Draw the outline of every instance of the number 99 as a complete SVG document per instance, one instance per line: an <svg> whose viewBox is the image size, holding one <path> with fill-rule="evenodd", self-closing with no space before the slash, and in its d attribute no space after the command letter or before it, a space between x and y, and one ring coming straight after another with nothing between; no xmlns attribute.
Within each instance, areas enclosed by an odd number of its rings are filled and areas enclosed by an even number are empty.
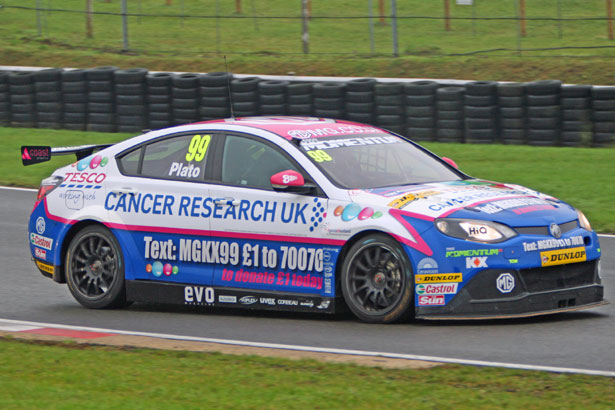
<svg viewBox="0 0 615 410"><path fill-rule="evenodd" d="M196 134L192 139L190 143L186 157L186 161L192 161L194 160L198 162L203 160L207 151L211 139L211 135L207 135L201 136Z"/></svg>
<svg viewBox="0 0 615 410"><path fill-rule="evenodd" d="M323 150L316 150L314 151L308 151L307 154L317 162L321 162L330 161L332 160L332 157Z"/></svg>

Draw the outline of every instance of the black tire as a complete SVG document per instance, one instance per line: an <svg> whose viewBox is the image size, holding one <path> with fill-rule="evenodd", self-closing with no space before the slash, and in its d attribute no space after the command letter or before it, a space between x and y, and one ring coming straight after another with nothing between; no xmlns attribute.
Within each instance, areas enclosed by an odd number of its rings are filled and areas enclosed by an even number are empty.
<svg viewBox="0 0 615 410"><path fill-rule="evenodd" d="M580 98L587 97L591 96L592 85L563 85L561 89L561 96L564 97Z"/></svg>
<svg viewBox="0 0 615 410"><path fill-rule="evenodd" d="M464 133L463 129L438 128L436 131L436 141L443 142L462 142L464 137Z"/></svg>
<svg viewBox="0 0 615 410"><path fill-rule="evenodd" d="M387 82L385 83L377 83L374 87L374 91L376 95L384 96L385 95L400 95L404 93L404 84L399 82Z"/></svg>
<svg viewBox="0 0 615 410"><path fill-rule="evenodd" d="M316 109L315 107L314 111L314 115L318 117L325 118L339 119L343 119L345 117L344 112L343 110L336 110Z"/></svg>
<svg viewBox="0 0 615 410"><path fill-rule="evenodd" d="M172 95L175 100L175 98L184 99L196 99L199 97L198 92L198 88L183 88L173 87L172 90Z"/></svg>
<svg viewBox="0 0 615 410"><path fill-rule="evenodd" d="M615 86L602 87L598 87L594 86L593 88L592 86L592 95L594 99L603 100L615 100Z"/></svg>
<svg viewBox="0 0 615 410"><path fill-rule="evenodd" d="M377 123L381 125L386 128L390 128L390 126L394 126L403 125L405 124L405 118L401 115L395 115L389 114L391 115L377 115L376 118Z"/></svg>
<svg viewBox="0 0 615 410"><path fill-rule="evenodd" d="M497 95L507 97L522 97L525 93L525 84L521 83L499 83L497 86Z"/></svg>
<svg viewBox="0 0 615 410"><path fill-rule="evenodd" d="M37 121L40 122L53 123L57 123L61 121L62 119L62 113L60 112L38 112L37 115Z"/></svg>
<svg viewBox="0 0 615 410"><path fill-rule="evenodd" d="M545 129L538 130L534 129L529 129L527 133L527 142L529 145L540 146L552 146L557 144L558 137L558 133L556 130L552 129L545 130Z"/></svg>
<svg viewBox="0 0 615 410"><path fill-rule="evenodd" d="M429 106L433 106L435 101L435 95L406 95L405 101L407 106L418 106L422 107Z"/></svg>
<svg viewBox="0 0 615 410"><path fill-rule="evenodd" d="M103 67L98 67L85 70L85 76L88 81L100 81L105 80L109 81L113 80L114 72L119 68L114 66L101 66Z"/></svg>
<svg viewBox="0 0 615 410"><path fill-rule="evenodd" d="M498 98L498 103L500 107L520 108L524 106L524 102L525 100L523 96L501 96L499 97Z"/></svg>
<svg viewBox="0 0 615 410"><path fill-rule="evenodd" d="M589 120L592 116L592 111L588 109L570 109L566 110L562 110L561 113L562 120ZM596 118L596 114L604 112L601 111L594 111L594 119ZM611 112L611 116L612 114L615 118L615 112ZM609 113L608 111L605 113Z"/></svg>
<svg viewBox="0 0 615 410"><path fill-rule="evenodd" d="M63 101L66 103L86 103L88 100L88 95L84 93L70 93L66 94L63 94Z"/></svg>
<svg viewBox="0 0 615 410"><path fill-rule="evenodd" d="M250 102L256 102L258 99L258 95L256 92L252 91L249 91L245 92L232 92L232 99L233 103Z"/></svg>
<svg viewBox="0 0 615 410"><path fill-rule="evenodd" d="M115 84L115 90L116 94L121 95L136 95L141 96L145 94L145 85L142 83L135 83L131 84Z"/></svg>
<svg viewBox="0 0 615 410"><path fill-rule="evenodd" d="M612 121L608 122L595 122L594 125L594 131L597 133L610 133L615 135L615 121Z"/></svg>
<svg viewBox="0 0 615 410"><path fill-rule="evenodd" d="M615 110L615 99L609 100L596 100L598 99L594 100L593 101L592 105L594 110L604 111L608 111Z"/></svg>
<svg viewBox="0 0 615 410"><path fill-rule="evenodd" d="M495 118L465 118L465 124L466 128L470 130L488 130L493 131L496 127L496 122Z"/></svg>
<svg viewBox="0 0 615 410"><path fill-rule="evenodd" d="M345 83L329 82L323 83L317 83L313 85L313 92L314 96L319 97L343 97L345 92Z"/></svg>
<svg viewBox="0 0 615 410"><path fill-rule="evenodd" d="M147 122L145 117L141 115L118 115L117 118L118 125L122 125L126 126L126 125L138 127L138 129L143 129L146 125Z"/></svg>
<svg viewBox="0 0 615 410"><path fill-rule="evenodd" d="M593 135L592 144L593 146L600 147L607 147L612 146L615 142L615 134L613 133L605 133L595 132Z"/></svg>
<svg viewBox="0 0 615 410"><path fill-rule="evenodd" d="M210 87L218 87L225 86L232 81L233 77L232 73L222 72L211 72L203 75L199 77L199 82L201 86Z"/></svg>
<svg viewBox="0 0 615 410"><path fill-rule="evenodd" d="M171 121L167 120L150 120L149 124L149 128L153 130L157 130L159 129L166 128L172 125Z"/></svg>
<svg viewBox="0 0 615 410"><path fill-rule="evenodd" d="M405 96L401 94L394 94L392 95L375 95L374 100L377 105L384 105L393 106L391 105L401 106L404 104Z"/></svg>
<svg viewBox="0 0 615 410"><path fill-rule="evenodd" d="M17 71L13 72L10 72L8 78L8 83L12 85L24 85L33 83L33 76L32 72L26 71Z"/></svg>
<svg viewBox="0 0 615 410"><path fill-rule="evenodd" d="M119 105L144 105L146 102L146 97L143 95L116 95L115 100L115 102Z"/></svg>
<svg viewBox="0 0 615 410"><path fill-rule="evenodd" d="M87 114L84 112L65 112L64 115L64 122L66 123L79 124L85 124L85 123L87 119Z"/></svg>
<svg viewBox="0 0 615 410"><path fill-rule="evenodd" d="M437 111L458 111L463 112L464 108L463 102L461 101L437 101L435 104Z"/></svg>
<svg viewBox="0 0 615 410"><path fill-rule="evenodd" d="M52 121L48 122L40 121L40 117L37 122L37 128L52 129L59 129L63 128L61 123L56 121Z"/></svg>
<svg viewBox="0 0 615 410"><path fill-rule="evenodd" d="M261 104L260 109L260 114L263 115L285 115L287 114L286 109L286 105L282 104L273 104L269 105L265 104Z"/></svg>
<svg viewBox="0 0 615 410"><path fill-rule="evenodd" d="M407 124L408 128L427 129L432 129L435 125L435 121L433 117L409 117L411 118L407 118Z"/></svg>
<svg viewBox="0 0 615 410"><path fill-rule="evenodd" d="M91 102L87 104L87 106L88 112L93 113L113 113L114 111L114 104L110 103L99 103Z"/></svg>
<svg viewBox="0 0 615 410"><path fill-rule="evenodd" d="M284 104L285 102L285 94L261 94L259 99L261 105L277 105Z"/></svg>
<svg viewBox="0 0 615 410"><path fill-rule="evenodd" d="M591 133L586 133L575 131L566 131L561 133L561 144L564 146L576 146L589 145L589 142L591 142Z"/></svg>
<svg viewBox="0 0 615 410"><path fill-rule="evenodd" d="M265 80L267 81L262 81L258 83L258 90L261 95L284 95L286 91L286 87L289 85L289 81L273 80Z"/></svg>
<svg viewBox="0 0 615 410"><path fill-rule="evenodd" d="M548 106L528 107L527 112L528 117L552 117L560 115L560 107L556 105L554 106Z"/></svg>
<svg viewBox="0 0 615 410"><path fill-rule="evenodd" d="M16 94L20 95L29 94L34 94L35 90L34 84L28 84L18 85L10 84L8 88L9 92L14 95Z"/></svg>
<svg viewBox="0 0 615 410"><path fill-rule="evenodd" d="M466 143L490 143L495 141L496 134L494 130L490 129L467 129L465 133L465 139Z"/></svg>
<svg viewBox="0 0 615 410"><path fill-rule="evenodd" d="M253 113L249 115L255 115L258 111L258 104L255 102L237 102L233 101L233 108L235 111L247 113L247 112L251 113Z"/></svg>
<svg viewBox="0 0 615 410"><path fill-rule="evenodd" d="M220 86L212 87L214 86L207 87L201 86L200 89L200 93L201 97L228 97L229 95L229 90L227 86Z"/></svg>
<svg viewBox="0 0 615 410"><path fill-rule="evenodd" d="M461 120L465 118L464 112L460 110L440 110L437 114L437 118L443 120Z"/></svg>
<svg viewBox="0 0 615 410"><path fill-rule="evenodd" d="M495 118L497 114L497 109L495 106L487 107L478 107L466 105L464 108L465 115L470 118L479 118L484 119Z"/></svg>
<svg viewBox="0 0 615 410"><path fill-rule="evenodd" d="M35 100L34 95L30 94L18 95L20 94L14 94L10 96L10 100L12 104L33 104Z"/></svg>
<svg viewBox="0 0 615 410"><path fill-rule="evenodd" d="M151 121L170 121L172 118L171 111L162 112L158 112L150 111L148 116Z"/></svg>
<svg viewBox="0 0 615 410"><path fill-rule="evenodd" d="M182 74L177 74L172 77L172 83L174 87L181 89L196 89L199 85L199 80L200 74L194 73L184 73Z"/></svg>
<svg viewBox="0 0 615 410"><path fill-rule="evenodd" d="M173 110L172 110L174 118L179 119L180 119L184 122L189 122L196 121L198 118L198 109L196 108L191 109L173 108Z"/></svg>
<svg viewBox="0 0 615 410"><path fill-rule="evenodd" d="M225 96L220 96L222 97L202 97L200 100L200 105L204 107L213 107L228 106L229 104L229 98Z"/></svg>
<svg viewBox="0 0 615 410"><path fill-rule="evenodd" d="M396 241L389 237L381 234L374 234L362 238L350 248L342 263L341 284L345 302L354 315L364 322L375 323L390 323L410 318L413 313L414 304L413 299L413 272L405 252Z"/></svg>
<svg viewBox="0 0 615 410"><path fill-rule="evenodd" d="M89 92L88 95L88 101L91 102L112 102L114 97L113 93L106 91L100 91L98 92Z"/></svg>
<svg viewBox="0 0 615 410"><path fill-rule="evenodd" d="M538 80L526 84L526 89L528 94L534 96L539 96L556 95L560 93L562 82L558 80Z"/></svg>
<svg viewBox="0 0 615 410"><path fill-rule="evenodd" d="M407 107L406 108L406 112L407 116L412 117L432 117L436 114L435 113L434 107L430 106L417 107L415 106L409 106Z"/></svg>
<svg viewBox="0 0 615 410"><path fill-rule="evenodd" d="M486 107L495 106L497 100L495 95L480 96L474 95L465 95L465 104L469 106L482 107Z"/></svg>
<svg viewBox="0 0 615 410"><path fill-rule="evenodd" d="M394 115L405 116L405 110L403 106L395 105L377 105L375 106L376 110L376 114L381 115Z"/></svg>
<svg viewBox="0 0 615 410"><path fill-rule="evenodd" d="M165 103L161 103L157 104L150 104L148 107L150 112L170 112L172 108L171 104Z"/></svg>
<svg viewBox="0 0 615 410"><path fill-rule="evenodd" d="M58 81L46 81L44 82L37 82L34 84L35 92L37 93L55 91L61 91L61 83Z"/></svg>
<svg viewBox="0 0 615 410"><path fill-rule="evenodd" d="M561 126L562 131L591 131L591 123L586 122L582 121L562 121Z"/></svg>
<svg viewBox="0 0 615 410"><path fill-rule="evenodd" d="M346 114L346 118L351 121L362 123L370 124L374 122L374 116L370 113L354 113L350 112Z"/></svg>
<svg viewBox="0 0 615 410"><path fill-rule="evenodd" d="M491 96L496 94L497 88L497 83L493 81L473 81L475 82L470 82L466 84L466 94L474 96Z"/></svg>
<svg viewBox="0 0 615 410"><path fill-rule="evenodd" d="M58 68L48 68L50 69L45 69L34 72L34 78L36 82L57 82L61 79L62 75L62 69Z"/></svg>
<svg viewBox="0 0 615 410"><path fill-rule="evenodd" d="M511 129L523 129L525 126L525 122L523 118L501 118L500 120L500 124L502 128Z"/></svg>
<svg viewBox="0 0 615 410"><path fill-rule="evenodd" d="M345 105L346 112L349 113L372 113L374 109L374 104L372 103L359 103L347 102Z"/></svg>
<svg viewBox="0 0 615 410"><path fill-rule="evenodd" d="M551 95L526 95L526 101L528 106L546 106L559 105L560 101L560 95L555 94Z"/></svg>
<svg viewBox="0 0 615 410"><path fill-rule="evenodd" d="M111 113L88 113L88 121L89 123L100 124L110 124L114 122L115 118L115 114Z"/></svg>
<svg viewBox="0 0 615 410"><path fill-rule="evenodd" d="M108 133L115 132L116 128L115 124L109 123L90 123L86 124L86 130L96 132L103 132Z"/></svg>
<svg viewBox="0 0 615 410"><path fill-rule="evenodd" d="M287 85L287 93L290 95L311 95L313 91L313 83L296 83L292 84Z"/></svg>
<svg viewBox="0 0 615 410"><path fill-rule="evenodd" d="M424 80L420 81L416 81L404 84L404 91L406 95L417 96L434 95L440 84L434 81Z"/></svg>
<svg viewBox="0 0 615 410"><path fill-rule="evenodd" d="M146 124L133 124L131 125L118 125L117 130L118 133L138 133L142 132L145 128L147 128Z"/></svg>
<svg viewBox="0 0 615 410"><path fill-rule="evenodd" d="M170 104L172 100L172 97L168 95L148 95L147 98L147 102L151 104Z"/></svg>
<svg viewBox="0 0 615 410"><path fill-rule="evenodd" d="M288 113L291 115L311 115L313 111L313 106L310 104L289 104L288 107Z"/></svg>
<svg viewBox="0 0 615 410"><path fill-rule="evenodd" d="M36 100L40 102L58 102L62 100L62 94L59 92L42 92L44 93L40 93L36 94Z"/></svg>
<svg viewBox="0 0 615 410"><path fill-rule="evenodd" d="M86 77L85 70L81 69L74 69L72 70L66 70L62 71L61 76L62 81L65 82L81 82L86 80Z"/></svg>
<svg viewBox="0 0 615 410"><path fill-rule="evenodd" d="M434 128L407 127L406 134L409 138L424 141L431 141L435 140L436 133Z"/></svg>
<svg viewBox="0 0 615 410"><path fill-rule="evenodd" d="M315 97L313 103L313 104L316 109L331 110L342 110L344 107L344 100L341 98L331 98Z"/></svg>
<svg viewBox="0 0 615 410"><path fill-rule="evenodd" d="M65 261L65 271L68 287L74 298L83 306L92 309L100 309L126 306L126 295L124 275L124 261L120 246L113 234L107 229L101 226L88 226L77 233L68 246Z"/></svg>
<svg viewBox="0 0 615 410"><path fill-rule="evenodd" d="M220 107L204 106L199 109L199 114L200 112L201 117L218 118L227 118L230 114L230 109L225 106Z"/></svg>
<svg viewBox="0 0 615 410"><path fill-rule="evenodd" d="M437 128L440 129L452 129L463 130L464 126L464 121L462 120L437 120Z"/></svg>
<svg viewBox="0 0 615 410"><path fill-rule="evenodd" d="M501 129L501 141L506 144L526 144L526 133L524 129Z"/></svg>
<svg viewBox="0 0 615 410"><path fill-rule="evenodd" d="M313 102L313 96L310 94L303 94L301 95L288 95L287 99L287 103L290 105L297 105L310 104L310 106Z"/></svg>
<svg viewBox="0 0 615 410"><path fill-rule="evenodd" d="M145 106L141 105L117 105L116 108L116 112L120 115L134 115L141 116L145 115L146 111Z"/></svg>
<svg viewBox="0 0 615 410"><path fill-rule="evenodd" d="M561 105L562 109L585 109L591 107L591 102L590 98L578 97L563 97L561 100Z"/></svg>
<svg viewBox="0 0 615 410"><path fill-rule="evenodd" d="M243 78L235 79L231 81L231 92L241 92L256 91L259 81L260 83L260 78L256 77L247 77Z"/></svg>
<svg viewBox="0 0 615 410"><path fill-rule="evenodd" d="M63 105L63 109L65 113L83 113L87 112L87 104L85 103L66 103Z"/></svg>
<svg viewBox="0 0 615 410"><path fill-rule="evenodd" d="M188 109L193 109L198 107L198 101L193 99L175 98L174 97L172 104L173 108Z"/></svg>
<svg viewBox="0 0 615 410"><path fill-rule="evenodd" d="M464 98L465 88L461 87L452 86L450 87L442 87L437 89L436 94L438 101L463 101Z"/></svg>
<svg viewBox="0 0 615 410"><path fill-rule="evenodd" d="M373 92L369 91L348 91L345 96L346 101L356 103L370 103L374 101L374 96Z"/></svg>
<svg viewBox="0 0 615 410"><path fill-rule="evenodd" d="M346 83L346 87L347 91L363 92L364 91L373 91L374 87L378 81L373 78L361 78L359 79L350 80Z"/></svg>
<svg viewBox="0 0 615 410"><path fill-rule="evenodd" d="M169 87L172 82L173 73L165 72L158 73L149 73L146 77L146 82L148 86L161 87Z"/></svg>
<svg viewBox="0 0 615 410"><path fill-rule="evenodd" d="M594 121L615 121L615 110L611 111L594 111L592 117ZM588 118L590 117L585 117Z"/></svg>
<svg viewBox="0 0 615 410"><path fill-rule="evenodd" d="M559 118L555 117L545 117L539 118L529 117L527 123L529 128L535 130L556 130L559 126Z"/></svg>
<svg viewBox="0 0 615 410"><path fill-rule="evenodd" d="M501 117L504 118L522 118L524 115L524 109L520 107L500 107L499 112Z"/></svg>
<svg viewBox="0 0 615 410"><path fill-rule="evenodd" d="M62 85L62 89L63 93L86 93L87 91L87 82L83 81L75 81L73 82L63 82Z"/></svg>
<svg viewBox="0 0 615 410"><path fill-rule="evenodd" d="M73 130L84 131L86 130L86 126L85 122L75 123L70 123L65 121L63 124L63 128L69 130Z"/></svg>
<svg viewBox="0 0 615 410"><path fill-rule="evenodd" d="M14 113L19 113L30 114L34 115L35 111L35 107L34 104L17 104L13 103L11 106L11 112Z"/></svg>
<svg viewBox="0 0 615 410"><path fill-rule="evenodd" d="M104 92L109 91L113 89L113 83L110 81L89 81L88 84L88 90L92 92Z"/></svg>
<svg viewBox="0 0 615 410"><path fill-rule="evenodd" d="M114 74L115 84L143 84L148 73L148 70L144 68L132 68L128 69L115 70Z"/></svg>

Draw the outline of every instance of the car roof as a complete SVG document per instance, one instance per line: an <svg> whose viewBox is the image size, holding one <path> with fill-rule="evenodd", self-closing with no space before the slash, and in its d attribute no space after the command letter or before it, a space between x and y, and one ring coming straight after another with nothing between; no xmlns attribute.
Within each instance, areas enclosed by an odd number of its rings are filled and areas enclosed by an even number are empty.
<svg viewBox="0 0 615 410"><path fill-rule="evenodd" d="M278 135L288 140L324 137L339 135L368 134L375 133L386 133L382 129L368 125L349 121L323 118L282 116L274 117L242 117L207 121L195 123L198 124L223 124L245 126L265 130Z"/></svg>

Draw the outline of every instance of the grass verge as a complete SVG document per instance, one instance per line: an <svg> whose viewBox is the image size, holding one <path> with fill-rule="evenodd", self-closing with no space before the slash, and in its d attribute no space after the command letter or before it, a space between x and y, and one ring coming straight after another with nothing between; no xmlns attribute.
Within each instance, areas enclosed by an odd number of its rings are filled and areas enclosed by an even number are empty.
<svg viewBox="0 0 615 410"><path fill-rule="evenodd" d="M311 360L293 360L194 352L86 346L72 343L28 342L0 338L0 362L4 363L0 376L0 407L5 409L18 408L234 408L507 408L610 408L615 398L615 379L589 376L451 365L419 370L368 368L355 365L323 363Z"/></svg>
<svg viewBox="0 0 615 410"><path fill-rule="evenodd" d="M615 201L615 161L615 148L575 148L456 144L424 143L426 147L439 155L453 158L464 172L475 177L523 185L557 197L584 211L597 231L605 233L615 233L615 210L612 205ZM59 130L0 128L0 138L4 148L0 153L0 184L13 186L38 187L39 183L55 169L75 161L73 156L58 157L47 163L26 167L22 167L19 153L21 145L40 145L63 146L96 143L112 143L128 138L132 134L83 132Z"/></svg>

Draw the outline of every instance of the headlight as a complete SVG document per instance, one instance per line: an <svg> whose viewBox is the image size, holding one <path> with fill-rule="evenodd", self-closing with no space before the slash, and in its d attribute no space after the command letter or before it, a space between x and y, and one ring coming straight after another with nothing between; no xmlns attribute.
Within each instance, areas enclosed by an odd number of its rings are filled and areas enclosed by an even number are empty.
<svg viewBox="0 0 615 410"><path fill-rule="evenodd" d="M470 241L489 243L495 243L502 242L517 235L515 231L508 226L494 222L478 220L462 219L447 218L445 219L435 219L435 225L439 231L446 235L453 237Z"/></svg>
<svg viewBox="0 0 615 410"><path fill-rule="evenodd" d="M589 231L592 231L591 225L585 215L578 209L576 210L579 222L580 227Z"/></svg>

